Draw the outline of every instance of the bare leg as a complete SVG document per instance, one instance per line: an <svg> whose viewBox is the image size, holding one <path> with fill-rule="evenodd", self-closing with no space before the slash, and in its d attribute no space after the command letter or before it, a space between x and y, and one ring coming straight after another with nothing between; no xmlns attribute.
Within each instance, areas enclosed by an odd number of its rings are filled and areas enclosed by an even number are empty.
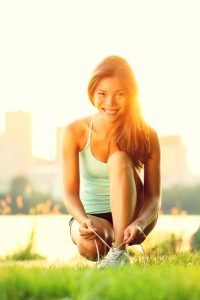
<svg viewBox="0 0 200 300"><path fill-rule="evenodd" d="M136 209L137 197L137 193L133 170L133 165L131 159L125 152L119 151L114 153L109 157L108 162L110 181L110 194L111 208L113 220L114 238L115 236L114 246L118 246L122 243L123 239L124 231L129 224L133 221L135 215Z"/></svg>

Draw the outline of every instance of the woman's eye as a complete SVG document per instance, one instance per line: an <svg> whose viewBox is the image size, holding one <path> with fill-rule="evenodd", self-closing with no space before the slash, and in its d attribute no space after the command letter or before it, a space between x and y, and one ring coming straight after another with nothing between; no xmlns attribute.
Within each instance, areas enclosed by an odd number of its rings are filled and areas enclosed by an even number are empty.
<svg viewBox="0 0 200 300"><path fill-rule="evenodd" d="M125 93L121 92L117 94L119 95L117 96L121 96L119 97L124 96L125 96Z"/></svg>
<svg viewBox="0 0 200 300"><path fill-rule="evenodd" d="M98 92L98 95L104 96L106 94L103 92Z"/></svg>

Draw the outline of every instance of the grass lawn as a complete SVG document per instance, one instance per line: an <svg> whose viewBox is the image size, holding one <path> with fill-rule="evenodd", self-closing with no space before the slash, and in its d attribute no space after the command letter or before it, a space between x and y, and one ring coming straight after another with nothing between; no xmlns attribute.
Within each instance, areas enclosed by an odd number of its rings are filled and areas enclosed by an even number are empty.
<svg viewBox="0 0 200 300"><path fill-rule="evenodd" d="M189 299L200 299L200 252L190 253L188 252L179 254L147 258L146 264L136 257L133 263L129 266L118 269L113 269L97 270L93 264L76 266L70 266L59 264L42 264L37 266L26 262L22 264L16 263L4 263L0 265L0 300L25 299L35 299L40 300L44 299L81 300L97 300L118 299L123 300L140 299L145 300L164 299L169 300L178 299L182 300Z"/></svg>

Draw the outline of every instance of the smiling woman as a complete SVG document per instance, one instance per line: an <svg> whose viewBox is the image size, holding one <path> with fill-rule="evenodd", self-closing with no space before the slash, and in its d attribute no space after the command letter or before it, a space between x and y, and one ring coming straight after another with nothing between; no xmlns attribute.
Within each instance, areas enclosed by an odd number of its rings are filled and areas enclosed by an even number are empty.
<svg viewBox="0 0 200 300"><path fill-rule="evenodd" d="M133 72L126 60L117 56L108 56L96 68L88 85L88 97L97 110L96 114L73 122L66 127L63 138L63 174L65 201L66 207L72 218L70 222L71 238L78 248L81 255L91 260L97 260L98 252L103 258L98 267L103 267L125 264L130 261L126 251L126 246L133 244L141 244L156 224L158 212L160 205L160 148L157 133L147 125L142 116L138 96L138 89ZM137 172L144 167L144 184L140 179ZM101 242L103 238L107 246Z"/></svg>

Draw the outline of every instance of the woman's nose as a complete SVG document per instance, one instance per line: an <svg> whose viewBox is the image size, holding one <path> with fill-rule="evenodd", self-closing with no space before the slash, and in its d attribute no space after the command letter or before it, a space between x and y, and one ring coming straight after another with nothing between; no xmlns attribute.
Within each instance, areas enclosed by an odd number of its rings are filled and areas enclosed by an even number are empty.
<svg viewBox="0 0 200 300"><path fill-rule="evenodd" d="M110 106L113 105L113 104L115 101L114 95L108 95L106 98L106 105Z"/></svg>

